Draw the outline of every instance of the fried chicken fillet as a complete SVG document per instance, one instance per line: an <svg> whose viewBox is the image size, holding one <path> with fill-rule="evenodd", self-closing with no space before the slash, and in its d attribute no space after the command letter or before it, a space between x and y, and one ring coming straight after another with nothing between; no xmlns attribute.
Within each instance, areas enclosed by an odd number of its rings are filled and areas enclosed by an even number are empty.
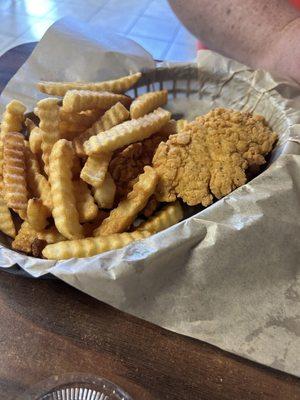
<svg viewBox="0 0 300 400"><path fill-rule="evenodd" d="M157 200L165 202L174 202L178 196L190 206L201 204L208 207L213 201L213 196L219 199L245 183L247 180L245 172L249 166L257 167L265 163L265 157L272 149L277 139L277 134L271 131L263 117L227 109L218 108L188 124L177 134L170 136L168 141L160 143L153 158L153 165L159 176L159 180L156 193Z"/></svg>

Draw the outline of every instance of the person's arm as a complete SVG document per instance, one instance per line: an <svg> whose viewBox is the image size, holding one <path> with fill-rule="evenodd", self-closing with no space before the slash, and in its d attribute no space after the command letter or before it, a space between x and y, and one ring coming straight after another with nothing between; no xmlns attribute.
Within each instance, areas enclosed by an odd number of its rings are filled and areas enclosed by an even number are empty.
<svg viewBox="0 0 300 400"><path fill-rule="evenodd" d="M211 49L242 62L255 68L265 68L277 75L300 82L300 13L285 0L168 0L171 6L181 21L195 36L199 38Z"/></svg>

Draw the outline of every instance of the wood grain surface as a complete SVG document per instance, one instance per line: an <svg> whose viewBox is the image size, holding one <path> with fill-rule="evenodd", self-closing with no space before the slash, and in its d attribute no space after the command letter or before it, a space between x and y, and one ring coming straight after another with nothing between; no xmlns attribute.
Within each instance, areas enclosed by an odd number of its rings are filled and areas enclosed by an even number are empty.
<svg viewBox="0 0 300 400"><path fill-rule="evenodd" d="M234 356L202 342L173 333L114 309L58 281L35 280L12 275L4 271L0 271L0 399L13 400L32 385L51 376L74 372L87 373L106 378L118 384L136 400L248 400L267 399L296 400L300 399L300 381L293 377ZM1 88L32 51L34 45L27 45L11 51L0 59Z"/></svg>

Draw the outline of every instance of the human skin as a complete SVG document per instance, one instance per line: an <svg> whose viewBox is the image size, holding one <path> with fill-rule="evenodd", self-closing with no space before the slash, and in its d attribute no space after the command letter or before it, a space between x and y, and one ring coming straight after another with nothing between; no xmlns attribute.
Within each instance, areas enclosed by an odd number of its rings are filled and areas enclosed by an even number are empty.
<svg viewBox="0 0 300 400"><path fill-rule="evenodd" d="M288 0L179 0L169 0L171 7L185 26L209 48L246 64L254 68L262 68L268 70L277 76L300 83L300 11L289 4Z"/></svg>

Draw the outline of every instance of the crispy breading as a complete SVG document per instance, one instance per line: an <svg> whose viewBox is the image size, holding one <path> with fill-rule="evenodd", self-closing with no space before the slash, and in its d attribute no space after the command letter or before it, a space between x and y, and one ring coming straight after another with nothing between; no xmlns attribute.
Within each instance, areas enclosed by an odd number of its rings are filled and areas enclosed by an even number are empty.
<svg viewBox="0 0 300 400"><path fill-rule="evenodd" d="M134 143L126 147L120 151L115 152L109 166L109 170L115 182L117 188L116 195L116 200L118 201L127 195L130 191L138 175L142 173L145 166L151 164L153 156L158 146L163 141L165 141L169 138L163 134L158 133L151 136L151 137L140 142Z"/></svg>
<svg viewBox="0 0 300 400"><path fill-rule="evenodd" d="M213 195L217 198L221 198L246 182L246 170L249 165L255 164L262 165L265 161L264 156L270 152L278 136L266 125L262 117L231 110L215 109L206 115L199 118L195 121L186 125L178 134L170 136L168 141L159 145L153 159L153 165L159 176L159 181L156 194L158 201L174 202L177 196L189 205L201 204L206 207L213 202Z"/></svg>
<svg viewBox="0 0 300 400"><path fill-rule="evenodd" d="M264 156L271 152L276 141L279 136L270 129L264 117L260 115L254 115L248 112L241 112L229 109L217 108L202 116L196 118L196 121L201 123L210 130L214 130L218 134L224 135L224 139L235 145L235 150L243 156L243 158L247 160L249 166L254 165L263 165L266 161Z"/></svg>
<svg viewBox="0 0 300 400"><path fill-rule="evenodd" d="M27 221L24 221L21 226L19 231L17 235L12 243L12 247L14 250L18 250L27 253L31 253L32 251L32 245L34 241L37 237L37 233L31 226Z"/></svg>

